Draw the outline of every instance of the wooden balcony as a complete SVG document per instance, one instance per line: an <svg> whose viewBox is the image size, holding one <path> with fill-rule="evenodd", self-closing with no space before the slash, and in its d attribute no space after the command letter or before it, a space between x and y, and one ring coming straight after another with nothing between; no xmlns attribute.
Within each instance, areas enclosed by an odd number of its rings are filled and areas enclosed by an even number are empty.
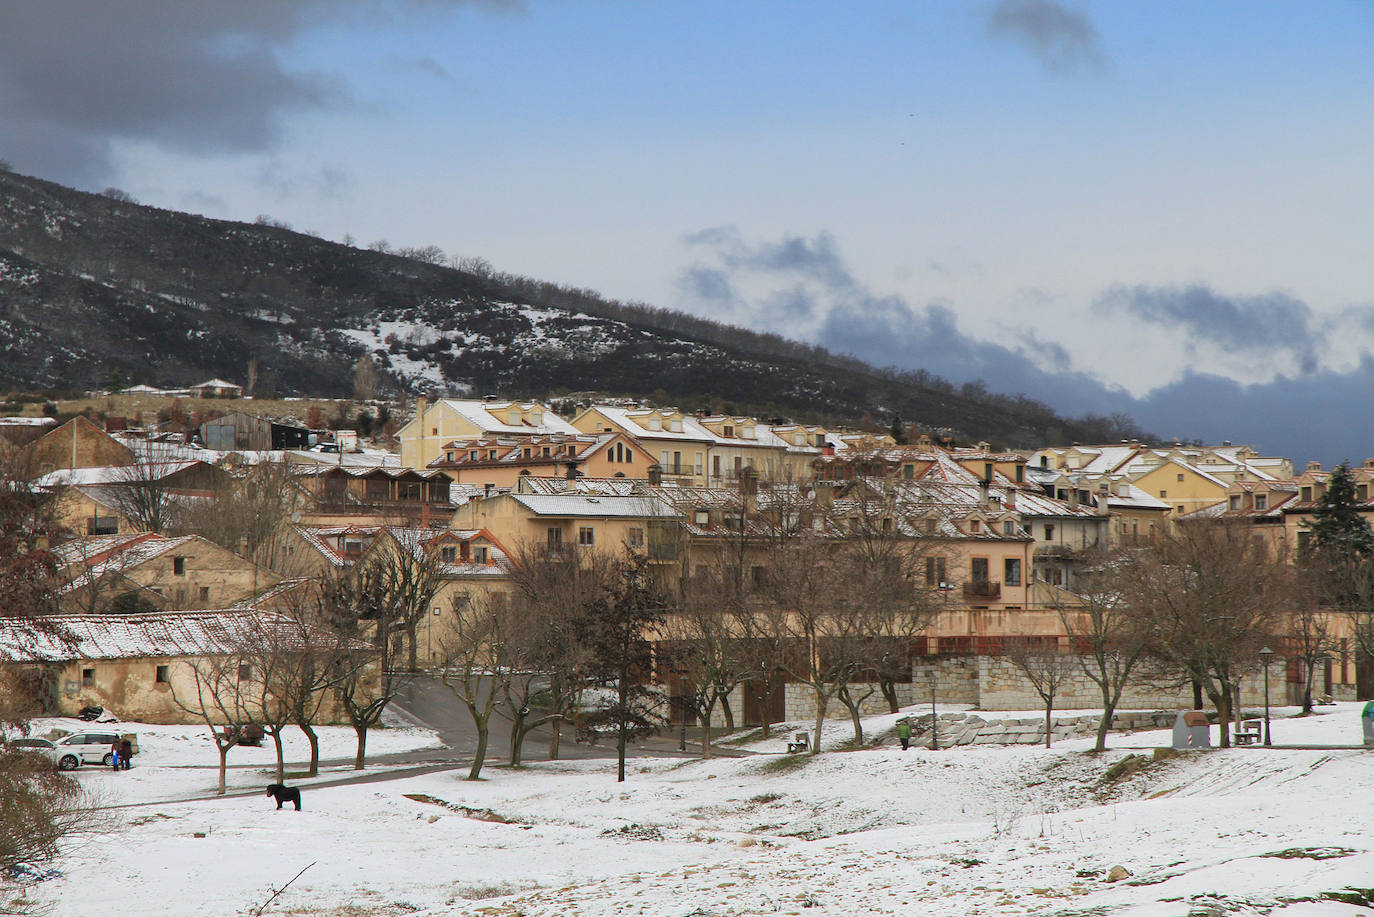
<svg viewBox="0 0 1374 917"><path fill-rule="evenodd" d="M963 595L967 598L1001 598L1001 583L994 581L972 581L963 584Z"/></svg>

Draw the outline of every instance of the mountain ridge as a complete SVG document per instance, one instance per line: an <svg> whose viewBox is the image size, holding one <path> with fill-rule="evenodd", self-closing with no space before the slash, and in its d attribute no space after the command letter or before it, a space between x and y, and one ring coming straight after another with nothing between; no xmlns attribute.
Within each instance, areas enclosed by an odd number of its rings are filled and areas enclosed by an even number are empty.
<svg viewBox="0 0 1374 917"><path fill-rule="evenodd" d="M369 356L395 391L452 394L495 392L524 397L548 397L567 390L592 390L672 401L687 409L729 409L820 422L871 420L888 427L894 420L962 438L1019 446L1140 436L1128 417L1066 419L1032 398L987 393L976 385L958 388L928 374L883 370L816 347L647 305L622 303L589 291L507 274L465 270L391 253L355 248L264 221L243 223L166 210L0 170L0 383L11 387L91 388L112 377L180 386L214 376L242 378L256 360L259 390L339 396L351 392L356 361Z"/></svg>

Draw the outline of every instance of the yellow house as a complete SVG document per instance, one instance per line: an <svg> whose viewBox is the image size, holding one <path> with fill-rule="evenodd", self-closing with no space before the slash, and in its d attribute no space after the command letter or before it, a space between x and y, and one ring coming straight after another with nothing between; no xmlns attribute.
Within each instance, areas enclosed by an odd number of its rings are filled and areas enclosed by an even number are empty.
<svg viewBox="0 0 1374 917"><path fill-rule="evenodd" d="M503 544L517 551L525 549L559 552L583 549L615 553L627 548L636 551L646 551L657 527L677 524L683 516L673 506L651 494L620 495L506 493L472 501L457 509L452 527L461 530L485 529Z"/></svg>
<svg viewBox="0 0 1374 917"><path fill-rule="evenodd" d="M658 459L626 434L615 432L574 436L559 434L521 438L482 439L449 443L440 458L431 463L430 468L446 472L455 483L504 488L514 488L521 477L552 477L583 476L598 478L624 478L648 480L651 467Z"/></svg>
<svg viewBox="0 0 1374 917"><path fill-rule="evenodd" d="M591 434L622 433L631 437L652 456L660 468L664 480L701 484L706 482L710 452L717 437L698 423L695 418L676 409L626 408L603 405L595 405L586 409L571 422L579 432Z"/></svg>
<svg viewBox="0 0 1374 917"><path fill-rule="evenodd" d="M510 401L494 399L475 400L441 399L431 404L424 397L417 399L416 413L399 431L401 465L407 468L423 469L442 455L447 445L457 440L469 440L516 435L525 436L540 434L575 434L579 431L538 401Z"/></svg>

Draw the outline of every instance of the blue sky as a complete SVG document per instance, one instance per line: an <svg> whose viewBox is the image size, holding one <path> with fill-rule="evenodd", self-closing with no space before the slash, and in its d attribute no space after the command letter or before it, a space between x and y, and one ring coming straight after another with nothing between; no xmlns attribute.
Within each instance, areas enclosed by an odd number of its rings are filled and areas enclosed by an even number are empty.
<svg viewBox="0 0 1374 917"><path fill-rule="evenodd" d="M1367 253L1373 208L1374 5L1363 3L1099 3L1040 0L887 3L449 2L442 0L250 0L212 7L161 0L117 6L90 0L14 3L0 13L0 156L22 171L92 189L118 185L144 202L245 220L264 213L331 238L423 245L487 258L499 268L783 333L867 358L1040 397L1066 412L1127 410L1158 435L1243 440L1302 459L1374 456L1374 437L1333 403L1374 383L1374 304Z"/></svg>

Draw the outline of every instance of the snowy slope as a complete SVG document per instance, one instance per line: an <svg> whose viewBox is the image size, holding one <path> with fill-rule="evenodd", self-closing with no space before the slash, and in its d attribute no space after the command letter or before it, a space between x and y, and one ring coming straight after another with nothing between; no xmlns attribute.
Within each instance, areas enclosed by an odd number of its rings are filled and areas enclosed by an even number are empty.
<svg viewBox="0 0 1374 917"><path fill-rule="evenodd" d="M1118 748L1095 758L1082 740L1049 749L1021 747L902 752L893 744L799 761L772 753L732 759L636 761L627 783L618 786L608 762L535 763L517 772L489 767L482 782L465 782L457 771L383 783L306 791L304 812L275 811L260 797L147 805L122 811L123 825L110 835L74 843L62 865L67 877L38 884L30 893L60 915L87 913L79 889L98 876L100 887L139 915L246 913L307 864L314 864L274 904L268 913L555 915L937 914L1170 915L1250 914L1315 915L1374 913L1374 909L1319 899L1323 893L1374 886L1374 755L1360 750L1238 749L1179 755L1105 786L1097 784L1108 765L1169 741L1162 731L1115 738ZM1357 706L1339 705L1309 719L1276 722L1276 741L1334 744L1358 741ZM125 802L157 797L153 786L101 778L103 791ZM1122 882L1104 881L1118 864L1132 874Z"/></svg>

